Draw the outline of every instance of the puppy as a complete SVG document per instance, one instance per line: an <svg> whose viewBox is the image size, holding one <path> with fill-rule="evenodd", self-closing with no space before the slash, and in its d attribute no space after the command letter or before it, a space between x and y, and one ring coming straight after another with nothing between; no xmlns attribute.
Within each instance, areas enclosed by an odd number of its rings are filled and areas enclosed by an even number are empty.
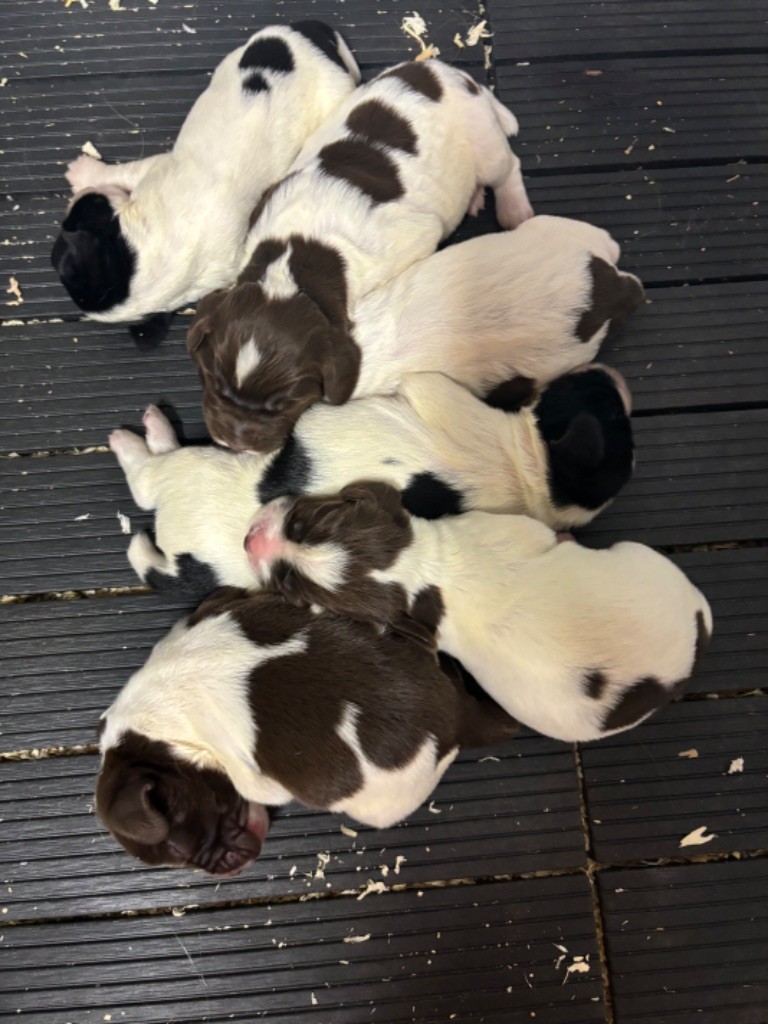
<svg viewBox="0 0 768 1024"><path fill-rule="evenodd" d="M258 507L283 494L330 493L359 478L380 479L402 490L405 507L416 516L431 518L475 508L532 515L561 530L590 521L618 492L631 475L633 451L626 386L603 368L596 366L564 376L546 386L536 404L511 414L488 406L460 386L439 374L415 374L405 380L401 395L356 401L336 409L320 404L305 412L288 442L277 455L238 454L212 447L180 447L170 424L153 405L145 413L146 441L128 430L114 430L109 439L138 507L155 511L156 547L145 533L132 538L128 557L139 576L153 587L200 598L219 585L253 586L254 581L243 550L243 538Z"/></svg>
<svg viewBox="0 0 768 1024"><path fill-rule="evenodd" d="M439 669L431 637L424 644L330 615L292 607L277 597L224 588L211 596L191 617L178 623L155 647L145 665L133 675L102 719L100 744L103 760L96 791L96 809L105 825L129 852L147 863L197 867L217 876L237 874L258 856L270 823L266 807L297 800L311 807L344 813L366 824L384 828L407 816L428 797L462 746L497 742L516 733L516 724L490 701L472 699L457 680Z"/></svg>
<svg viewBox="0 0 768 1024"><path fill-rule="evenodd" d="M108 322L131 321L174 310L223 285L231 284L242 264L249 217L265 190L284 174L310 134L340 105L359 80L358 68L340 34L318 21L266 28L224 59L186 118L172 151L127 164L108 165L84 155L69 165L67 175L74 197L52 251L52 263L76 305L94 319Z"/></svg>
<svg viewBox="0 0 768 1024"><path fill-rule="evenodd" d="M670 561L643 545L624 542L602 551L586 549L574 542L560 543L552 529L529 518L473 512L432 523L413 519L402 509L398 493L385 484L350 485L333 497L280 498L263 509L250 529L246 545L255 575L293 602L311 602L359 620L436 629L439 647L454 657L501 706L522 723L550 737L569 742L594 740L631 728L681 692L709 641L713 619L705 598Z"/></svg>
<svg viewBox="0 0 768 1024"><path fill-rule="evenodd" d="M307 143L286 178L267 196L247 242L253 256L233 289L208 296L201 304L188 335L188 348L202 373L205 418L212 436L236 450L271 451L280 445L302 409L321 398L338 405L351 398L359 372L360 348L354 337L351 312L360 299L433 251L467 213L480 209L486 184L494 189L500 224L511 228L532 215L522 180L519 161L509 149L507 135L517 133L517 120L489 92L460 71L437 62L399 64L356 92Z"/></svg>

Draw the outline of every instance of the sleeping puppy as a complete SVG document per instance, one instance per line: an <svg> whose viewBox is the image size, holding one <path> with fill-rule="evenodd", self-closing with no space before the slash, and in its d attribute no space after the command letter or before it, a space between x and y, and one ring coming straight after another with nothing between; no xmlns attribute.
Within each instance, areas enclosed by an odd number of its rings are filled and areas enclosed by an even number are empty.
<svg viewBox="0 0 768 1024"><path fill-rule="evenodd" d="M256 577L295 603L310 602L358 620L436 629L439 648L458 659L492 698L520 722L550 737L569 742L595 740L633 727L681 692L709 641L713 619L705 598L672 562L642 544L623 542L598 552L571 542L560 543L552 529L529 518L473 512L431 523L411 518L402 508L398 491L379 483L351 485L332 497L282 498L265 507L253 523L245 543Z"/></svg>
<svg viewBox="0 0 768 1024"><path fill-rule="evenodd" d="M242 265L249 217L266 189L284 175L309 135L340 105L359 80L357 65L339 34L320 22L310 21L264 29L224 59L186 118L172 151L127 164L108 165L82 155L66 171L74 196L52 252L52 263L76 305L94 319L107 322L132 321L175 310L217 287L231 284Z"/></svg>
<svg viewBox="0 0 768 1024"><path fill-rule="evenodd" d="M156 547L145 533L132 538L128 557L139 576L155 588L200 598L219 585L254 586L242 544L251 520L262 504L282 495L330 493L357 479L380 479L402 490L404 504L412 514L430 519L475 508L532 515L561 530L588 522L615 496L631 475L633 454L626 385L598 365L560 377L545 388L535 405L513 413L491 408L445 376L421 373L405 379L401 395L353 401L340 409L318 404L303 415L286 445L276 455L236 454L216 447L180 446L171 425L153 405L145 413L146 440L127 430L113 431L108 442L120 463L137 506L155 512Z"/></svg>
<svg viewBox="0 0 768 1024"><path fill-rule="evenodd" d="M441 371L480 395L490 395L503 382L505 399L532 393L534 388L594 358L607 335L634 311L644 298L640 280L615 268L621 249L606 231L583 222L540 215L523 223L516 231L489 235L452 246L413 265L393 281L371 292L352 308L349 328L360 354L350 397L354 398L394 393L407 372ZM323 396L336 356L331 346L320 361L313 345L285 346L283 335L264 330L236 351L235 372L242 384L238 392L231 391L228 403L238 408L234 418L253 418L238 434L246 447L260 446L250 438L270 438L270 445L283 442L304 410ZM210 428L222 441L231 436L225 404L208 403ZM228 337L227 304L222 303L210 313L211 337ZM339 335L343 362L346 336Z"/></svg>
<svg viewBox="0 0 768 1024"><path fill-rule="evenodd" d="M205 418L212 436L236 450L269 451L278 448L301 410L320 398L339 405L351 398L359 372L360 349L353 336L352 311L361 298L433 251L467 213L480 209L486 184L494 188L498 218L504 227L513 227L532 215L517 160L506 137L517 132L517 120L490 93L460 71L437 61L397 65L357 91L307 143L286 178L265 199L247 243L252 256L233 289L208 296L200 305L188 335L188 348L202 373Z"/></svg>
<svg viewBox="0 0 768 1024"><path fill-rule="evenodd" d="M145 665L133 675L102 718L100 743L103 760L96 791L96 809L103 822L128 852L148 863L197 867L215 875L235 875L258 857L270 823L266 808L296 800L308 806L346 814L365 824L384 828L404 818L426 800L461 747L499 742L517 732L515 723L491 701L471 698L457 678L443 673L435 657L434 639L423 633L422 642L323 613L294 608L279 598L225 587L209 597L193 615L177 624L155 647Z"/></svg>

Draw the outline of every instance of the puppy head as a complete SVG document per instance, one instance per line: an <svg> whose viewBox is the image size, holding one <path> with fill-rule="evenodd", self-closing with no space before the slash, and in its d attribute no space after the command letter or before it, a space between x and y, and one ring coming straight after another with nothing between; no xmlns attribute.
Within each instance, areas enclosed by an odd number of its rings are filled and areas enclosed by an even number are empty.
<svg viewBox="0 0 768 1024"><path fill-rule="evenodd" d="M302 496L294 499L282 498L268 504L253 520L244 544L252 570L263 584L268 584L294 604L318 603L331 610L357 618L389 622L394 616L393 602L399 603L400 594L388 586L370 579L369 573L389 567L412 539L410 517L402 507L400 493L389 485L377 481L350 484L332 497Z"/></svg>
<svg viewBox="0 0 768 1024"><path fill-rule="evenodd" d="M89 191L80 194L70 208L52 250L52 263L63 285L76 305L86 313L102 313L123 302L128 296L135 267L135 257L121 231L119 217L109 197L101 192Z"/></svg>
<svg viewBox="0 0 768 1024"><path fill-rule="evenodd" d="M236 790L225 774L209 769L200 769L176 756L168 745L129 731L123 734L118 744L106 751L96 788L96 809L104 825L129 853L148 864L199 868L212 875L229 876L240 872L258 857L269 826L268 812L262 805L245 800Z"/></svg>
<svg viewBox="0 0 768 1024"><path fill-rule="evenodd" d="M214 293L201 303L188 335L188 349L200 370L204 391L204 416L213 439L237 451L269 452L281 447L303 411L322 398L333 404L342 404L350 398L358 376L360 352L345 328L333 325L310 297L302 292L285 299L267 297L261 285L246 280L227 292Z"/></svg>
<svg viewBox="0 0 768 1024"><path fill-rule="evenodd" d="M554 503L559 506L576 505L589 510L597 510L614 498L631 477L634 458L630 418L631 398L626 383L617 371L599 364L592 364L556 379L544 388L534 411L540 433L548 451L550 487Z"/></svg>

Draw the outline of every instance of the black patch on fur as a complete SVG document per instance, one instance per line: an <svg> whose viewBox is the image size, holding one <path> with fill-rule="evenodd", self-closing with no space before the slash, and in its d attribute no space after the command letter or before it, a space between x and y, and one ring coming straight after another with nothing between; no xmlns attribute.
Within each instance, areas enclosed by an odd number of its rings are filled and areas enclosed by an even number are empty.
<svg viewBox="0 0 768 1024"><path fill-rule="evenodd" d="M104 312L125 301L129 294L131 281L135 270L135 257L122 234L119 220L109 200L101 193L88 193L75 202L64 221L51 253L52 264L65 288L76 305L86 313Z"/></svg>
<svg viewBox="0 0 768 1024"><path fill-rule="evenodd" d="M610 731L628 727L636 723L650 713L668 702L674 694L674 690L663 686L658 680L652 677L646 677L633 684L623 695L616 706L605 716L602 726L603 730Z"/></svg>
<svg viewBox="0 0 768 1024"><path fill-rule="evenodd" d="M633 464L633 445L631 424L614 381L604 370L594 369L565 375L550 383L543 391L535 408L535 414L541 436L548 449L550 493L555 506L575 505L588 510L596 510L615 497L631 477Z"/></svg>
<svg viewBox="0 0 768 1024"><path fill-rule="evenodd" d="M197 601L202 599L220 586L220 581L212 567L188 553L176 556L177 575L170 575L152 567L146 574L144 581L154 589L165 594L192 598Z"/></svg>
<svg viewBox="0 0 768 1024"><path fill-rule="evenodd" d="M600 700L603 696L608 684L608 679L604 673L598 670L592 670L584 677L584 685L587 695L594 700Z"/></svg>
<svg viewBox="0 0 768 1024"><path fill-rule="evenodd" d="M532 379L522 375L518 375L497 385L488 392L483 400L489 406L509 413L517 412L525 406L532 404L537 394L536 382Z"/></svg>
<svg viewBox="0 0 768 1024"><path fill-rule="evenodd" d="M397 166L385 152L368 144L360 139L346 138L332 143L322 148L319 154L319 162L322 171L326 174L346 182L367 196L375 203L386 203L402 197L404 193Z"/></svg>
<svg viewBox="0 0 768 1024"><path fill-rule="evenodd" d="M439 101L443 94L443 88L439 79L425 63L409 62L387 71L378 77L382 79L391 77L399 79L411 89L434 102Z"/></svg>
<svg viewBox="0 0 768 1024"><path fill-rule="evenodd" d="M314 20L305 20L290 24L291 29L305 37L329 59L349 74L349 72L338 50L338 41L335 31L325 23Z"/></svg>
<svg viewBox="0 0 768 1024"><path fill-rule="evenodd" d="M409 121L386 103L376 99L371 99L356 106L347 117L346 126L351 133L362 138L369 144L373 143L400 150L410 154L416 154L418 150L417 137Z"/></svg>
<svg viewBox="0 0 768 1024"><path fill-rule="evenodd" d="M299 439L292 433L264 473L263 477L257 486L257 498L262 505L282 496L306 493L309 488L312 472L312 464L309 455Z"/></svg>
<svg viewBox="0 0 768 1024"><path fill-rule="evenodd" d="M167 337L173 321L174 313L157 313L137 323L131 324L128 329L138 349L142 351L149 351L155 348Z"/></svg>
<svg viewBox="0 0 768 1024"><path fill-rule="evenodd" d="M610 321L609 333L623 322L643 301L644 291L639 281L633 276L621 273L612 265L594 255L590 257L589 270L592 280L590 304L582 313L576 327L576 335L582 343L588 342L606 321Z"/></svg>
<svg viewBox="0 0 768 1024"><path fill-rule="evenodd" d="M256 39L247 47L240 59L239 68L244 71L255 72L266 70L278 73L291 73L294 69L294 60L289 47L282 38L268 36Z"/></svg>
<svg viewBox="0 0 768 1024"><path fill-rule="evenodd" d="M462 494L430 472L425 472L413 476L402 493L402 504L407 511L416 517L431 520L447 515L458 515L464 510Z"/></svg>
<svg viewBox="0 0 768 1024"><path fill-rule="evenodd" d="M243 81L242 86L244 90L250 93L255 94L262 92L268 92L270 87L268 83L261 73L257 72L251 72Z"/></svg>

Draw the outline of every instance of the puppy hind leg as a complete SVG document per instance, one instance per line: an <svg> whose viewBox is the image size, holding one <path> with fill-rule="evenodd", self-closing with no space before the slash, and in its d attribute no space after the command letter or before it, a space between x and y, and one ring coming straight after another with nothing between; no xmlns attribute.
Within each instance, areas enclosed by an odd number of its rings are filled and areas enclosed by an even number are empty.
<svg viewBox="0 0 768 1024"><path fill-rule="evenodd" d="M175 574L174 567L167 557L157 548L148 533L142 532L135 535L130 542L127 552L129 562L134 571L144 583L148 583L158 590L163 590L163 577L173 578Z"/></svg>
<svg viewBox="0 0 768 1024"><path fill-rule="evenodd" d="M504 107L485 89L470 102L468 113L469 129L475 155L477 184L490 186L495 192L497 218L503 228L512 228L534 215L523 183L519 160L509 147L508 136L517 132L517 122L513 114Z"/></svg>
<svg viewBox="0 0 768 1024"><path fill-rule="evenodd" d="M500 225L506 229L512 229L535 215L527 195L522 176L519 158L509 149L509 160L506 172L501 177L489 182L494 192L496 204L496 214Z"/></svg>
<svg viewBox="0 0 768 1024"><path fill-rule="evenodd" d="M110 449L115 455L124 474L133 498L137 506L145 510L152 510L155 506L155 491L151 471L153 458L144 439L128 430L118 429L111 433L108 440Z"/></svg>
<svg viewBox="0 0 768 1024"><path fill-rule="evenodd" d="M153 455L166 454L179 448L180 444L173 428L170 422L157 406L150 404L143 415L143 422L146 432L146 442L149 452Z"/></svg>

